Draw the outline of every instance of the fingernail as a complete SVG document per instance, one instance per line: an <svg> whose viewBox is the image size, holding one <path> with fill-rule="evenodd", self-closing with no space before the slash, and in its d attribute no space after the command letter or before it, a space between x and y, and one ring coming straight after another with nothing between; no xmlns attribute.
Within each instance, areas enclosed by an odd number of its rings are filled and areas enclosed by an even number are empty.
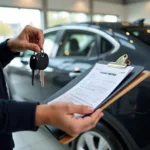
<svg viewBox="0 0 150 150"><path fill-rule="evenodd" d="M94 110L95 109L91 106L89 106L88 109L89 112L93 112Z"/></svg>

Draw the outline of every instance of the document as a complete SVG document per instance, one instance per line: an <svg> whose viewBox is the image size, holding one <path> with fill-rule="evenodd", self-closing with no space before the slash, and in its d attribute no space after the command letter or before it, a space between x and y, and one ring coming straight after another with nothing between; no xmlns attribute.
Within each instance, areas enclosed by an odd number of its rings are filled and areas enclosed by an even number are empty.
<svg viewBox="0 0 150 150"><path fill-rule="evenodd" d="M79 105L86 105L91 106L94 108L95 108L105 100L115 89L123 80L133 69L135 67L129 66L125 68L112 68L105 64L101 64L97 63L90 72L89 72L85 78L84 78L77 84L65 93L58 97L52 101L50 103L58 101L63 102L70 102ZM79 116L81 115L76 115Z"/></svg>

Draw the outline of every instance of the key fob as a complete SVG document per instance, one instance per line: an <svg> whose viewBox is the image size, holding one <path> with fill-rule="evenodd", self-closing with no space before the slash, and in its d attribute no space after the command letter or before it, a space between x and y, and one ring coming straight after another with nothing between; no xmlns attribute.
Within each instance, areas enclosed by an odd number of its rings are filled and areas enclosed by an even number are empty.
<svg viewBox="0 0 150 150"><path fill-rule="evenodd" d="M30 58L30 67L32 70L36 70L36 55L32 55Z"/></svg>
<svg viewBox="0 0 150 150"><path fill-rule="evenodd" d="M34 84L34 73L36 69L36 55L32 55L30 58L30 67L32 70L32 87Z"/></svg>
<svg viewBox="0 0 150 150"><path fill-rule="evenodd" d="M40 70L45 70L47 68L49 61L48 55L45 53L37 53L36 56L36 68Z"/></svg>

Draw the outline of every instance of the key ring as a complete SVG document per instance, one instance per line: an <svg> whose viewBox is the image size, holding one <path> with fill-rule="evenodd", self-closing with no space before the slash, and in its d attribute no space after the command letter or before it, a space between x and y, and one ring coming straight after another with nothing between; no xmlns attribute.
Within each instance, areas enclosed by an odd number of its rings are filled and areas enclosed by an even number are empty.
<svg viewBox="0 0 150 150"><path fill-rule="evenodd" d="M42 49L41 52L40 52L42 57L44 57L44 49Z"/></svg>
<svg viewBox="0 0 150 150"><path fill-rule="evenodd" d="M41 52L44 53L44 49L42 49Z"/></svg>

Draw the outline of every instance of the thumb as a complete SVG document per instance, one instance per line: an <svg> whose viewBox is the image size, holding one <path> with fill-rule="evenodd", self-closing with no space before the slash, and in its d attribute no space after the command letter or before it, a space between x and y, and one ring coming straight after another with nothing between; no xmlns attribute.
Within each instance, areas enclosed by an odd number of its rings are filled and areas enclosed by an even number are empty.
<svg viewBox="0 0 150 150"><path fill-rule="evenodd" d="M27 42L23 44L23 48L26 49L28 49L36 52L40 52L40 48L37 44L31 43L27 43Z"/></svg>
<svg viewBox="0 0 150 150"><path fill-rule="evenodd" d="M85 114L89 114L93 112L94 110L94 108L90 106L78 105L72 104L71 114L72 113Z"/></svg>

